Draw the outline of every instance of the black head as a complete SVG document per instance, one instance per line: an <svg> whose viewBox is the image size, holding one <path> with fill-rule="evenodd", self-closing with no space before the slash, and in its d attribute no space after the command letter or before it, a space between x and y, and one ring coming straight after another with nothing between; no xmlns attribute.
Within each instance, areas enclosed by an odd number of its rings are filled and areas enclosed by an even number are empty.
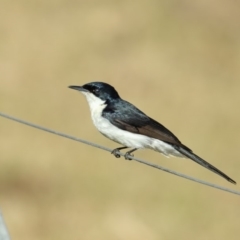
<svg viewBox="0 0 240 240"><path fill-rule="evenodd" d="M97 97L104 101L107 100L117 99L120 98L120 97L115 89L110 85L106 83L102 82L90 82L92 83L88 83L82 86L69 86L69 88L84 92L89 92L93 94Z"/></svg>

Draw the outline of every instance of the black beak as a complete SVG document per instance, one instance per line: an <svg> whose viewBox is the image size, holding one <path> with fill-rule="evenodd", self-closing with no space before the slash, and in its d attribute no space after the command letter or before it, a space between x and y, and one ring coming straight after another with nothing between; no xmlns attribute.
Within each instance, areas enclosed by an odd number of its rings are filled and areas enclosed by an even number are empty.
<svg viewBox="0 0 240 240"><path fill-rule="evenodd" d="M69 86L69 88L80 91L84 92L88 92L88 90L87 90L81 86Z"/></svg>

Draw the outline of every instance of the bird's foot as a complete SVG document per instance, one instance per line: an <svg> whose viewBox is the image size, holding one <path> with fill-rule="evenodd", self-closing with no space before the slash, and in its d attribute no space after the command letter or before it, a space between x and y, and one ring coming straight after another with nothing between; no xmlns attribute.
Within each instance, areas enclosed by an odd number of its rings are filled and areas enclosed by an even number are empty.
<svg viewBox="0 0 240 240"><path fill-rule="evenodd" d="M120 150L128 148L129 147L122 147L114 149L111 153L112 154L117 158L120 158L121 157L121 153Z"/></svg>
<svg viewBox="0 0 240 240"><path fill-rule="evenodd" d="M128 152L126 152L126 154L124 156L125 159L128 160L133 160L131 159L135 156L134 155Z"/></svg>
<svg viewBox="0 0 240 240"><path fill-rule="evenodd" d="M110 153L113 154L116 158L120 158L121 157L119 149L117 149L119 148L115 149Z"/></svg>

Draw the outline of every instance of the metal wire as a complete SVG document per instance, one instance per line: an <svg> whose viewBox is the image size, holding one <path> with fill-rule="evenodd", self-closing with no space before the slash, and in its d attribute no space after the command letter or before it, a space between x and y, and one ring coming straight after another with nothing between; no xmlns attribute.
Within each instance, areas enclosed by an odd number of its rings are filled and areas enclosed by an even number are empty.
<svg viewBox="0 0 240 240"><path fill-rule="evenodd" d="M112 149L99 145L95 143L91 142L63 133L50 129L25 121L0 112L0 116L28 126L42 130L56 135L70 139L76 141L95 147L112 153ZM192 181L211 187L217 189L228 192L233 194L240 195L240 192L214 184L186 175L166 168L146 161L138 158L132 157L132 161L133 160L138 162L149 166L163 171ZM119 154L124 157L124 154L120 152Z"/></svg>

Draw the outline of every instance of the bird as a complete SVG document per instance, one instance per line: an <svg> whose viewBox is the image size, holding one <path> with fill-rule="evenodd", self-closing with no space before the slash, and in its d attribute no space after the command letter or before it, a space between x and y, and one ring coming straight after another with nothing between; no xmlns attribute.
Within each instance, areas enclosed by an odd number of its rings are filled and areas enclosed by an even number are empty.
<svg viewBox="0 0 240 240"><path fill-rule="evenodd" d="M115 88L108 83L100 82L90 82L81 86L73 85L69 86L69 88L79 91L85 96L89 106L93 123L101 134L117 143L121 144L122 146L115 149L111 152L115 157L120 158L120 150L130 148L132 149L126 152L124 156L126 160L131 160L133 156L132 153L139 149L150 149L159 152L167 157L172 156L191 159L191 160L224 178L231 183L236 184L236 182L224 173L197 155L189 148L183 144L181 142L173 133L161 124L147 115L132 104L121 98Z"/></svg>

